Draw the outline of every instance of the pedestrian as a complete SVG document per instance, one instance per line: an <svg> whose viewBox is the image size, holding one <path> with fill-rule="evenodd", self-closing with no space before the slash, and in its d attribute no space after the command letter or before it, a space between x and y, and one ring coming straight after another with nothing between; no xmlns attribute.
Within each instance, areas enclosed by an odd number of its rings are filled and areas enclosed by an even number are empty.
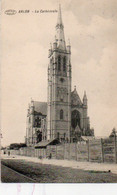
<svg viewBox="0 0 117 195"><path fill-rule="evenodd" d="M52 157L52 154L50 152L49 159L53 158Z"/></svg>

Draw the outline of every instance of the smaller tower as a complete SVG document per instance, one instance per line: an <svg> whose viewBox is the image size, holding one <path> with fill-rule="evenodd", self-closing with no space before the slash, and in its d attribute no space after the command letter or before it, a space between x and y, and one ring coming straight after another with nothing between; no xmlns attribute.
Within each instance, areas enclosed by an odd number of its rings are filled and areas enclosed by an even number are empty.
<svg viewBox="0 0 117 195"><path fill-rule="evenodd" d="M32 98L31 99L30 110L30 114L33 114L34 110L34 102Z"/></svg>
<svg viewBox="0 0 117 195"><path fill-rule="evenodd" d="M67 52L71 54L71 50L70 39L68 39L67 48Z"/></svg>
<svg viewBox="0 0 117 195"><path fill-rule="evenodd" d="M27 116L27 139L26 143L29 147L30 146L33 144L33 132L34 134L33 130L34 118L34 102L31 98L31 103L29 105Z"/></svg>
<svg viewBox="0 0 117 195"><path fill-rule="evenodd" d="M84 125L84 128L83 128L85 132L85 135L90 135L88 136L94 135L94 133L90 128L90 123L89 118L87 113L88 107L88 102L86 92L85 90L83 100L83 119L84 123L83 121Z"/></svg>
<svg viewBox="0 0 117 195"><path fill-rule="evenodd" d="M50 48L48 53L48 57L50 57L52 53L52 44L50 42Z"/></svg>
<svg viewBox="0 0 117 195"><path fill-rule="evenodd" d="M86 91L84 91L83 101L83 105L87 108L87 100Z"/></svg>
<svg viewBox="0 0 117 195"><path fill-rule="evenodd" d="M89 118L87 116L87 108L88 110L87 100L86 91L84 91L83 102L83 129L87 130L89 125L88 126L89 122Z"/></svg>

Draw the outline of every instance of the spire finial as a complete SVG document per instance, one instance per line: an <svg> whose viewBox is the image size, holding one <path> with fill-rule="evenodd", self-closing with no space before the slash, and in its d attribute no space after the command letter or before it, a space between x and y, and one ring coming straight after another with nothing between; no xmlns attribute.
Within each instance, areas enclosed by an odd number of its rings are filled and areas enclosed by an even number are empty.
<svg viewBox="0 0 117 195"><path fill-rule="evenodd" d="M56 43L56 39L57 39L55 34L55 41Z"/></svg>
<svg viewBox="0 0 117 195"><path fill-rule="evenodd" d="M86 90L85 92L84 90L84 94L83 99L86 100L87 100Z"/></svg>
<svg viewBox="0 0 117 195"><path fill-rule="evenodd" d="M76 89L76 84L74 87L74 92Z"/></svg>
<svg viewBox="0 0 117 195"><path fill-rule="evenodd" d="M34 101L31 96L31 102L33 105Z"/></svg>
<svg viewBox="0 0 117 195"><path fill-rule="evenodd" d="M68 44L70 47L70 39L68 37Z"/></svg>
<svg viewBox="0 0 117 195"><path fill-rule="evenodd" d="M50 41L50 48L52 51L52 43Z"/></svg>
<svg viewBox="0 0 117 195"><path fill-rule="evenodd" d="M57 24L62 25L60 24L64 25L62 23L62 19L61 8L61 4L59 3L58 13L58 17Z"/></svg>

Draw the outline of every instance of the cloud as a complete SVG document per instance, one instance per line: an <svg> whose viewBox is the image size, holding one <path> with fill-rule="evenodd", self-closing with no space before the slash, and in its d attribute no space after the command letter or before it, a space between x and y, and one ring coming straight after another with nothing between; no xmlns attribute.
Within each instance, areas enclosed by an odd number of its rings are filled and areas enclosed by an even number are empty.
<svg viewBox="0 0 117 195"><path fill-rule="evenodd" d="M111 18L114 20L116 20L117 18L117 11L116 13L117 8L117 4L116 0L110 0L112 1L105 0L101 1L103 0L76 0L72 1L72 0L67 3L66 3L67 1L65 0L64 3L64 8L67 10L71 10L73 13L75 17L76 17L80 24L89 25L91 21L93 16L96 15L97 15L106 19Z"/></svg>
<svg viewBox="0 0 117 195"><path fill-rule="evenodd" d="M70 34L71 40L71 44L74 46L72 47L73 51L72 53L75 60L76 56L75 58L77 52L77 60L79 63L81 62L85 63L86 62L91 58L93 57L95 59L99 61L99 60L101 57L103 49L107 47L108 45L116 42L117 40L117 29L115 21L114 23L111 19L107 19L101 18L101 17L96 15L94 16L93 16L92 20L89 26L77 24L76 26L76 22L73 24L75 28L74 31L71 31L71 36Z"/></svg>

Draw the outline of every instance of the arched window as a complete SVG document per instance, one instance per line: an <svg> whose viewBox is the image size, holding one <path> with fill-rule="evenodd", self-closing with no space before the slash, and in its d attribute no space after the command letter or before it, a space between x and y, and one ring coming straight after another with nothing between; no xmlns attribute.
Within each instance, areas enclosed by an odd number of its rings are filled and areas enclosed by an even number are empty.
<svg viewBox="0 0 117 195"><path fill-rule="evenodd" d="M63 110L61 108L60 113L60 119L63 119Z"/></svg>
<svg viewBox="0 0 117 195"><path fill-rule="evenodd" d="M61 68L61 56L58 56L58 69L60 72Z"/></svg>
<svg viewBox="0 0 117 195"><path fill-rule="evenodd" d="M66 56L64 56L63 61L63 71L66 71Z"/></svg>
<svg viewBox="0 0 117 195"><path fill-rule="evenodd" d="M73 112L72 110L71 117L71 123L73 128L75 129L77 125L81 128L80 123L81 118L80 113L79 111L75 110Z"/></svg>
<svg viewBox="0 0 117 195"><path fill-rule="evenodd" d="M41 118L37 116L35 119L34 125L35 127L39 127L40 129L41 125Z"/></svg>

